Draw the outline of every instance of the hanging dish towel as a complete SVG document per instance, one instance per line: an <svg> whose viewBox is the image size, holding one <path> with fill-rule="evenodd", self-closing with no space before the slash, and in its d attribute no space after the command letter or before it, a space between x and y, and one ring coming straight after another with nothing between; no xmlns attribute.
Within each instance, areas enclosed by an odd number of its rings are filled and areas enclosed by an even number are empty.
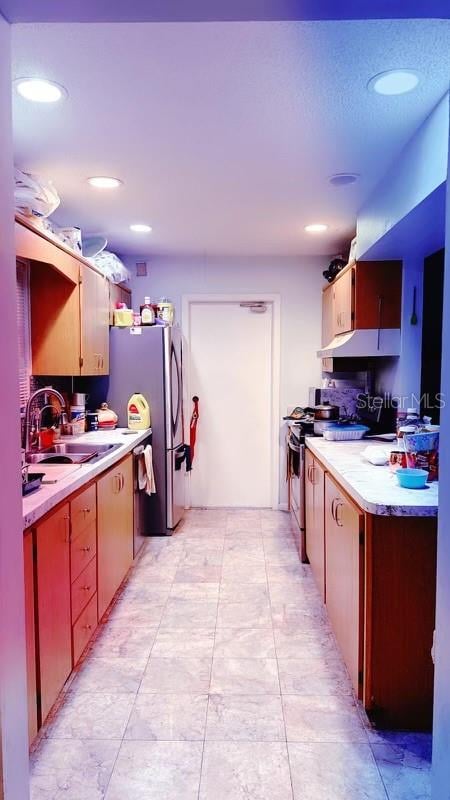
<svg viewBox="0 0 450 800"><path fill-rule="evenodd" d="M140 456L138 464L138 484L140 490L144 490L149 495L156 494L156 485L153 467L152 447L151 445L147 445Z"/></svg>

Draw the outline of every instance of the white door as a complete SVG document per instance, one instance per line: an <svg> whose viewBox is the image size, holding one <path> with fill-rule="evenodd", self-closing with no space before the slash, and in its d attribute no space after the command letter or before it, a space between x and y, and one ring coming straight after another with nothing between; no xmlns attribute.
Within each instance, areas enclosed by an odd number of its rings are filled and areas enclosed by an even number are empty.
<svg viewBox="0 0 450 800"><path fill-rule="evenodd" d="M191 505L195 507L268 507L272 506L271 483L272 346L273 309L271 303L266 303L266 313L255 313L236 302L193 302L189 304L190 317L189 321L190 395L198 395L200 400L200 417L197 430L197 440L193 470L191 474Z"/></svg>

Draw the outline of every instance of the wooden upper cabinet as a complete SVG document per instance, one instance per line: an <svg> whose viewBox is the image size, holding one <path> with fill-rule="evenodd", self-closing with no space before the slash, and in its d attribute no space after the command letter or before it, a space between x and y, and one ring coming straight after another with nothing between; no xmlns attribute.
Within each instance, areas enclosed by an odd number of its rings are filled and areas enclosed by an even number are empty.
<svg viewBox="0 0 450 800"><path fill-rule="evenodd" d="M70 522L69 503L64 505L36 527L36 578L39 655L39 678L41 722L45 720L49 712L72 669L71 612L70 547Z"/></svg>
<svg viewBox="0 0 450 800"><path fill-rule="evenodd" d="M132 457L131 454L99 478L97 485L97 512L98 526L97 530L98 590L98 615L99 619L103 616L133 562L133 486Z"/></svg>
<svg viewBox="0 0 450 800"><path fill-rule="evenodd" d="M400 328L401 324L402 265L402 261L382 261L378 262L366 261L361 261L356 263L355 284L355 298L354 302L355 324L355 329Z"/></svg>
<svg viewBox="0 0 450 800"><path fill-rule="evenodd" d="M34 375L49 375L56 376L80 374L80 334L79 289L78 282L74 284L51 267L43 263L31 263L30 275L31 338L32 350L32 369Z"/></svg>
<svg viewBox="0 0 450 800"><path fill-rule="evenodd" d="M370 261L360 261L342 271L333 282L323 290L322 311L322 344L325 348L336 335L360 329L401 328L402 265L401 261L374 262Z"/></svg>
<svg viewBox="0 0 450 800"><path fill-rule="evenodd" d="M354 269L350 268L341 275L334 285L335 295L334 294L335 333L339 334L351 331L354 326Z"/></svg>
<svg viewBox="0 0 450 800"><path fill-rule="evenodd" d="M81 339L81 375L103 375L109 373L109 289L107 279L88 267L81 266L80 295Z"/></svg>
<svg viewBox="0 0 450 800"><path fill-rule="evenodd" d="M77 257L71 254L62 246L52 240L25 219L20 222L16 221L15 226L15 236L16 256L28 260L38 262L51 267L74 284L78 284L79 264Z"/></svg>
<svg viewBox="0 0 450 800"><path fill-rule="evenodd" d="M326 601L327 610L336 639L348 669L355 693L362 698L363 684L364 583L364 516L360 509L346 496L327 472L325 476L325 491Z"/></svg>
<svg viewBox="0 0 450 800"><path fill-rule="evenodd" d="M334 296L335 290L334 284L332 284L323 289L322 304L322 346L325 347L330 344L335 334L334 310L335 302Z"/></svg>

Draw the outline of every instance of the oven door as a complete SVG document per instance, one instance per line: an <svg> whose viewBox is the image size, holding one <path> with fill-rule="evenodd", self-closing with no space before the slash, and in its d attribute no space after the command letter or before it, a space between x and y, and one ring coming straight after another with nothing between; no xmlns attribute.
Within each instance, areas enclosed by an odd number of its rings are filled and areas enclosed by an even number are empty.
<svg viewBox="0 0 450 800"><path fill-rule="evenodd" d="M305 445L301 443L290 433L288 438L289 470L289 489L290 509L296 525L296 531L294 536L302 563L306 561L305 532L304 468L305 458Z"/></svg>

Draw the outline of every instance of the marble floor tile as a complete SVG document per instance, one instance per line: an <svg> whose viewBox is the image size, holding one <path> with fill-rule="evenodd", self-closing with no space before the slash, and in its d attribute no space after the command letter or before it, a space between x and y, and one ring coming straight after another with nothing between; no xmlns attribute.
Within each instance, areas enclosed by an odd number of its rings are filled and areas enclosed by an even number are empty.
<svg viewBox="0 0 450 800"><path fill-rule="evenodd" d="M322 599L314 582L308 579L301 580L303 581L291 580L287 580L279 583L275 582L271 582L269 586L269 592L271 599L274 603L297 604L314 603L323 605Z"/></svg>
<svg viewBox="0 0 450 800"><path fill-rule="evenodd" d="M427 742L419 736L413 734L409 736L399 737L394 745L395 737L392 737L391 742L371 744L372 750L389 798L389 800L429 800L431 796L431 743L429 735Z"/></svg>
<svg viewBox="0 0 450 800"><path fill-rule="evenodd" d="M178 567L178 562L173 563L153 564L149 564L138 568L140 571L145 569L145 574L149 583L172 583Z"/></svg>
<svg viewBox="0 0 450 800"><path fill-rule="evenodd" d="M70 746L66 740L43 739L31 760L31 800L103 800L120 746L120 741L89 741L71 740Z"/></svg>
<svg viewBox="0 0 450 800"><path fill-rule="evenodd" d="M283 565L267 565L267 575L269 583L274 582L283 582L286 580L302 581L305 577L309 576L309 568L299 562L298 563Z"/></svg>
<svg viewBox="0 0 450 800"><path fill-rule="evenodd" d="M171 597L168 601L161 619L160 627L167 627L171 628L182 627L201 627L206 628L215 627L217 615L217 601L203 600L188 600Z"/></svg>
<svg viewBox="0 0 450 800"><path fill-rule="evenodd" d="M247 628L224 628L216 628L214 650L214 658L239 658L274 659L276 655L272 627L255 629Z"/></svg>
<svg viewBox="0 0 450 800"><path fill-rule="evenodd" d="M125 741L122 745L112 775L105 800L168 800L197 800L198 795L203 742L161 742Z"/></svg>
<svg viewBox="0 0 450 800"><path fill-rule="evenodd" d="M140 694L137 698L131 714L124 739L154 741L203 741L205 735L206 717L208 698L207 694Z"/></svg>
<svg viewBox="0 0 450 800"><path fill-rule="evenodd" d="M367 743L367 737L355 704L351 697L343 696L322 696L318 697L297 695L282 695L287 737L288 742L362 742Z"/></svg>
<svg viewBox="0 0 450 800"><path fill-rule="evenodd" d="M280 694L277 664L275 659L214 658L213 661L210 692L216 694L248 694Z"/></svg>
<svg viewBox="0 0 450 800"><path fill-rule="evenodd" d="M212 658L188 657L157 657L151 656L147 665L140 687L140 693L185 693L205 694L209 692Z"/></svg>
<svg viewBox="0 0 450 800"><path fill-rule="evenodd" d="M138 627L125 627L121 628L102 625L99 633L93 641L90 652L92 656L99 657L123 657L146 661L150 654L156 635L157 627L152 628Z"/></svg>
<svg viewBox="0 0 450 800"><path fill-rule="evenodd" d="M383 785L369 746L361 743L300 743L296 744L288 743L288 749L294 795L294 800L387 800Z"/></svg>
<svg viewBox="0 0 450 800"><path fill-rule="evenodd" d="M265 565L243 564L222 566L222 584L227 583L267 583L267 577Z"/></svg>
<svg viewBox="0 0 450 800"><path fill-rule="evenodd" d="M209 742L205 742L199 800L292 800L292 793L286 743L253 742Z"/></svg>
<svg viewBox="0 0 450 800"><path fill-rule="evenodd" d="M248 526L243 528L230 526L230 527L226 529L225 536L225 542L229 539L233 539L235 540L239 538L243 541L249 541L262 542L262 532L260 527L255 527L249 528Z"/></svg>
<svg viewBox="0 0 450 800"><path fill-rule="evenodd" d="M150 603L144 604L133 602L119 598L118 602L114 605L107 617L104 620L108 627L143 627L148 629L159 625L165 608L165 604L158 604Z"/></svg>
<svg viewBox="0 0 450 800"><path fill-rule="evenodd" d="M206 740L215 741L282 741L286 740L283 712L280 697L275 695L224 695L212 694L209 699L206 735Z"/></svg>
<svg viewBox="0 0 450 800"><path fill-rule="evenodd" d="M158 632L152 650L152 656L157 657L199 657L212 658L214 646L215 638L214 628L205 629L199 628L178 628L174 629L170 628L161 628Z"/></svg>
<svg viewBox="0 0 450 800"><path fill-rule="evenodd" d="M232 601L236 602L245 601L269 601L269 597L270 597L267 583L244 583L240 584L235 582L233 583L223 583L220 587L220 601Z"/></svg>
<svg viewBox="0 0 450 800"><path fill-rule="evenodd" d="M252 628L262 627L266 628L271 626L271 614L269 601L265 598L257 600L243 600L236 602L225 600L219 600L217 620L217 628L231 627L232 628L243 628L247 627Z"/></svg>
<svg viewBox="0 0 450 800"><path fill-rule="evenodd" d="M337 647L333 636L328 632L323 632L316 630L299 630L298 626L288 625L286 626L275 626L273 630L274 635L276 652L279 659L316 659L329 656L338 656Z"/></svg>
<svg viewBox="0 0 450 800"><path fill-rule="evenodd" d="M310 656L303 658L292 658L286 659L278 657L278 664L281 692L290 695L296 694L317 696L326 695L352 695L352 687L347 671L338 655L328 655L314 658Z"/></svg>
<svg viewBox="0 0 450 800"><path fill-rule="evenodd" d="M70 688L71 692L77 693L82 692L109 693L137 693L145 670L146 660L136 662L135 658L113 657L89 657L81 666L77 672Z"/></svg>
<svg viewBox="0 0 450 800"><path fill-rule="evenodd" d="M196 568L209 567L221 567L223 560L223 550L220 549L213 548L202 551L188 551L184 553L178 565L178 569L190 567ZM218 579L220 581L220 574Z"/></svg>
<svg viewBox="0 0 450 800"><path fill-rule="evenodd" d="M319 631L331 633L331 628L324 607L317 603L306 600L295 604L279 602L271 600L271 605L272 621L274 626L279 627L297 627L299 631Z"/></svg>
<svg viewBox="0 0 450 800"><path fill-rule="evenodd" d="M76 739L85 740L122 739L125 731L136 696L132 693L123 694L117 693L82 693L73 695L69 692L66 696L65 701L48 723L46 727L46 737L54 739Z"/></svg>
<svg viewBox="0 0 450 800"><path fill-rule="evenodd" d="M221 565L201 564L196 564L182 563L175 575L175 582L192 583L210 582L215 583L220 582L222 569Z"/></svg>
<svg viewBox="0 0 450 800"><path fill-rule="evenodd" d="M197 583L176 581L172 584L169 597L181 600L208 600L214 602L218 600L220 584L219 582L195 582Z"/></svg>
<svg viewBox="0 0 450 800"><path fill-rule="evenodd" d="M133 603L162 605L166 602L170 592L171 587L171 583L165 583L159 584L150 582L147 577L147 573L144 567L141 572L138 569L123 589L119 596L122 601L129 600Z"/></svg>
<svg viewBox="0 0 450 800"><path fill-rule="evenodd" d="M251 568L265 568L265 559L263 551L251 551L245 554L232 552L224 553L222 565L224 570L226 571L247 566Z"/></svg>

